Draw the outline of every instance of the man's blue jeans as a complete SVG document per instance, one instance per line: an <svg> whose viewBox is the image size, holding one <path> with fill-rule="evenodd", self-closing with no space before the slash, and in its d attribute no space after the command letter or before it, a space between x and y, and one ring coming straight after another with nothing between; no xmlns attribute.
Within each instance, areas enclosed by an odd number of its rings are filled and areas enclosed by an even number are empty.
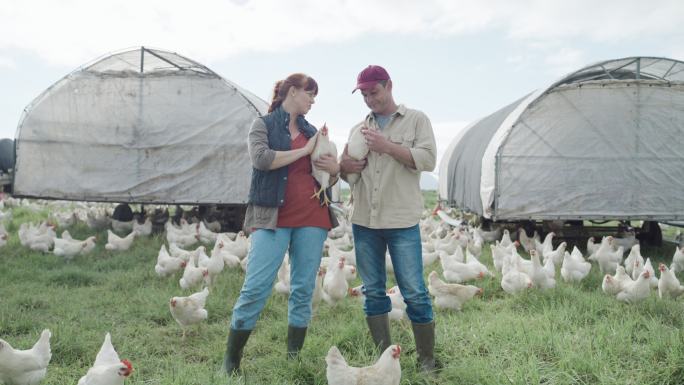
<svg viewBox="0 0 684 385"><path fill-rule="evenodd" d="M322 255L323 245L327 235L327 229L316 227L300 227L296 228L258 229L251 236L251 245L246 275L239 297L233 309L231 321L231 328L238 330L250 330L254 328L256 321L272 291L276 276L284 258L285 253L289 247L290 273L290 293L288 305L288 321L290 326L299 327L307 327L311 318L312 308L312 297L315 286L315 282Z"/></svg>
<svg viewBox="0 0 684 385"><path fill-rule="evenodd" d="M433 315L432 304L423 277L422 248L418 224L408 228L380 229L372 229L354 224L352 228L354 239L357 267L363 282L365 296L364 311L367 316L372 316L388 313L392 308L391 301L386 294L386 276L385 255L388 248L390 254L397 283L407 305L406 313L411 321L417 323L428 323L433 321Z"/></svg>

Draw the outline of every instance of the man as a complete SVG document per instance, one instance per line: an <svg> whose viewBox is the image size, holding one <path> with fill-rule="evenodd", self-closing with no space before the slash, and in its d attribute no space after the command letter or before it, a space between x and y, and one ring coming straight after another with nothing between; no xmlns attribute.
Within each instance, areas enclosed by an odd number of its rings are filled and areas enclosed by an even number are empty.
<svg viewBox="0 0 684 385"><path fill-rule="evenodd" d="M395 104L392 94L393 84L387 71L380 66L370 65L358 75L356 90L360 90L366 104L371 111L364 120L352 129L350 137L357 131L361 130L369 150L367 157L361 160L355 160L348 155L347 145L342 155L340 164L342 178L346 180L349 173L360 173L361 177L352 187L353 204L352 223L358 271L363 281L365 297L364 310L372 338L380 352L384 351L391 343L388 313L392 308L391 301L386 294L385 253L389 250L397 282L407 304L406 312L411 321L419 362L423 370L429 371L434 369L434 325L432 305L423 277L422 248L418 223L423 209L423 200L419 184L421 171L433 171L436 161L436 145L430 121L424 113Z"/></svg>

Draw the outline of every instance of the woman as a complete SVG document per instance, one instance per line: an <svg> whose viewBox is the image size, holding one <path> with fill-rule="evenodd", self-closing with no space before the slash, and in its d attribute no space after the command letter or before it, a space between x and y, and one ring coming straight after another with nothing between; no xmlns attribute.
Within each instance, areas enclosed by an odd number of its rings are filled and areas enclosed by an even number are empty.
<svg viewBox="0 0 684 385"><path fill-rule="evenodd" d="M288 337L287 345L288 357L294 358L302 347L311 316L312 298L324 243L328 231L337 224L329 209L310 197L316 188L316 183L311 174L311 162L310 155L316 143L317 130L303 118L310 109L319 90L315 80L303 74L293 74L275 85L269 114L254 121L249 134L248 146L253 168L248 205L244 227L248 232L253 230L246 277L238 299L233 309L230 329L224 363L226 371L230 374L236 373L239 368L243 348L270 294L278 270L288 249L291 268L290 294L288 305ZM335 180L340 168L334 156L326 156L316 161L316 167L328 171Z"/></svg>

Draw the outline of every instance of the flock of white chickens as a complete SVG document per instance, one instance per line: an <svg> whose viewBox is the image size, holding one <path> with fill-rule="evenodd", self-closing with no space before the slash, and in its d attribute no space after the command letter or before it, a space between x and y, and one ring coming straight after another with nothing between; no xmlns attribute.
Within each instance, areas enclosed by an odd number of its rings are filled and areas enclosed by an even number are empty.
<svg viewBox="0 0 684 385"><path fill-rule="evenodd" d="M673 272L684 270L684 248L677 248L671 267L659 264L660 277L657 278L650 259L642 257L638 242L633 236L625 238L604 237L598 245L591 237L587 243L588 259L576 247L569 253L565 241L553 248L554 233L548 233L542 242L536 232L532 238L520 229L517 241L512 240L508 230L489 232L466 226L451 226L445 221L436 221L429 214L420 224L423 247L423 263L426 269L440 260L442 275L431 269L428 275L428 288L437 308L461 310L465 302L483 293L483 289L465 282L500 277L500 284L505 293L514 294L533 288L550 289L555 288L558 269L564 282L579 282L588 275L594 261L604 276L602 287L604 292L630 304L648 298L652 289L657 289L659 298L677 298L684 290ZM181 290L193 293L186 296L175 296L169 299L170 314L181 327L185 338L187 328L207 319L206 301L217 278L225 269L238 268L247 269L250 239L242 233L221 233L219 223L189 223L182 219L179 227L168 221L165 226L166 243L161 244L154 269L161 279L177 279ZM330 231L324 250L313 299L315 309L322 301L333 307L348 296L363 300L363 286L350 288L349 282L356 278L356 260L349 221L340 215L340 226ZM79 204L68 212L61 208L74 205L50 202L50 221L63 229L81 220L94 230L107 230L108 237L105 249L111 251L127 251L137 237L148 236L153 232L149 218L141 225L137 221L121 222L110 219L107 205ZM36 385L45 377L50 357L50 331L45 329L32 349L17 350L0 338L0 385ZM331 346L326 358L328 383L333 384L398 384L401 376L399 361L401 347L392 344L373 365L363 368L349 367L337 347ZM39 224L22 223L17 231L21 246L62 257L68 262L74 257L92 252L96 244L96 235L82 240L75 239L64 229L58 238L53 224L43 222ZM108 332L93 365L79 381L79 385L121 385L134 369L128 360L119 360ZM405 304L399 288L395 286L387 291L392 303L391 320L406 320ZM288 296L290 289L290 268L287 254L277 274L274 292ZM491 250L493 266L488 266L479 261L487 241ZM9 234L0 223L0 246L6 244ZM36 204L7 198L0 205ZM517 252L520 246L530 255L528 260ZM0 221L11 215L11 211L0 211ZM391 258L387 254L385 267L392 272ZM628 257L623 259L625 249L630 251ZM211 250L207 255L207 246L212 246Z"/></svg>

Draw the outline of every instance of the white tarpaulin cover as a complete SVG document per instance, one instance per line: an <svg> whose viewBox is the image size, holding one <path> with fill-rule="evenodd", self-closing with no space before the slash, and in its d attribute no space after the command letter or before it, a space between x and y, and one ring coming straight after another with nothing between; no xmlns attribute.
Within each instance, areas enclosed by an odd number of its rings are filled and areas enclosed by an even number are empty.
<svg viewBox="0 0 684 385"><path fill-rule="evenodd" d="M48 89L28 106L17 131L14 191L16 195L49 198L103 201L171 203L246 203L251 175L251 164L247 152L247 135L253 119L266 113L267 104L256 96L217 75L206 67L174 53L143 48L109 56L73 72Z"/></svg>
<svg viewBox="0 0 684 385"><path fill-rule="evenodd" d="M463 134L443 159L448 165L441 169L440 178L465 182L458 186L448 181L446 192L440 189L440 197L453 205L496 219L646 219L675 220L684 218L684 137L684 63L664 58L628 58L599 63L585 68L477 122L468 130L479 134ZM472 166L481 168L480 180L473 180ZM453 153L460 148L469 150L458 154Z"/></svg>

